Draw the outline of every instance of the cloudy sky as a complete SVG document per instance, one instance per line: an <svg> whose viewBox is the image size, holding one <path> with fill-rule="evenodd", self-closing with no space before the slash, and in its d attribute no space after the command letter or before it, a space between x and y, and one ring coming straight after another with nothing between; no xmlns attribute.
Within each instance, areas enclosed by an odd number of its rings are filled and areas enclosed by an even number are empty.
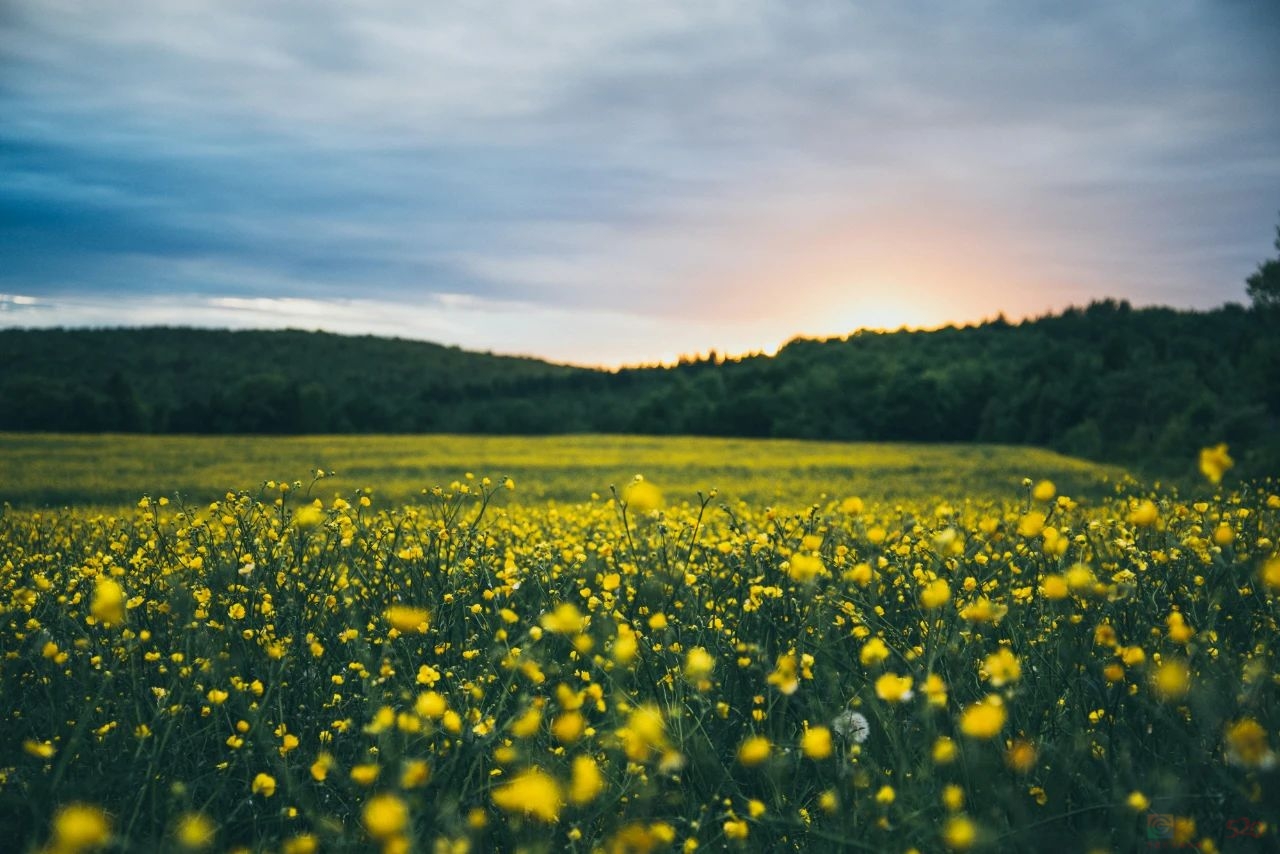
<svg viewBox="0 0 1280 854"><path fill-rule="evenodd" d="M1280 9L1273 0L1170 0L1166 2L785 2L781 0L451 3L259 0L3 0L0 4L0 326L169 324L311 328L396 335L582 363L612 365L673 358L683 352L770 350L793 336L1031 315L1111 295L1144 304L1203 307L1244 300L1243 280L1272 249L1280 202Z"/></svg>

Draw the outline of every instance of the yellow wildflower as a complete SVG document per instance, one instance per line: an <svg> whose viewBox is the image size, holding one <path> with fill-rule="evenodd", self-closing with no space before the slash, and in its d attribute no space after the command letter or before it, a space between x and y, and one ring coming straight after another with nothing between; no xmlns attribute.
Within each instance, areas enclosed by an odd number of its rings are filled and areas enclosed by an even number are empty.
<svg viewBox="0 0 1280 854"><path fill-rule="evenodd" d="M405 605L393 605L384 612L384 619L394 628L404 634L419 633L425 633L429 626L430 615L427 609Z"/></svg>
<svg viewBox="0 0 1280 854"><path fill-rule="evenodd" d="M995 737L1003 728L1007 718L1007 712L1000 698L995 695L989 695L983 700L968 706L962 712L959 725L962 733L974 739L990 739Z"/></svg>
<svg viewBox="0 0 1280 854"><path fill-rule="evenodd" d="M106 845L111 836L111 822L106 813L94 806L79 803L67 805L58 810L53 819L52 826L53 846L56 852L79 852Z"/></svg>
<svg viewBox="0 0 1280 854"><path fill-rule="evenodd" d="M101 624L108 627L123 621L125 616L125 595L122 586L114 580L109 578L100 578L95 586L90 607L90 614Z"/></svg>
<svg viewBox="0 0 1280 854"><path fill-rule="evenodd" d="M510 780L493 790L490 797L495 805L506 812L523 814L549 824L558 820L560 811L564 805L564 797L559 781L535 767L521 772Z"/></svg>
<svg viewBox="0 0 1280 854"><path fill-rule="evenodd" d="M365 804L362 814L364 825L370 836L377 840L386 840L402 833L408 824L409 813L407 804L396 795L385 793L374 796Z"/></svg>

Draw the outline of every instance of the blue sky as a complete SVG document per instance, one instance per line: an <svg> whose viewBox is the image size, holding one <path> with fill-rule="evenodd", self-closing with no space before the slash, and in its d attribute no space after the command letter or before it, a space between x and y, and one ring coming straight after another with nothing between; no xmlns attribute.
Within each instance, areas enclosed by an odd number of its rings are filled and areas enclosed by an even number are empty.
<svg viewBox="0 0 1280 854"><path fill-rule="evenodd" d="M1192 308L1243 300L1243 279L1272 249L1280 198L1280 8L1274 2L811 2L479 3L136 0L127 4L9 0L0 11L0 326L173 324L313 328L395 335L606 366L672 358L684 352L769 350L795 336L1034 314L1106 296Z"/></svg>

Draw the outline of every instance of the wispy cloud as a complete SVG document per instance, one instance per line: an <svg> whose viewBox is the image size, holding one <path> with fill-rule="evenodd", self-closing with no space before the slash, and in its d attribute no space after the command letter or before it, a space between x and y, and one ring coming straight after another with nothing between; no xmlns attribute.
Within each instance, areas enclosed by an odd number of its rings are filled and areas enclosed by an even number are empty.
<svg viewBox="0 0 1280 854"><path fill-rule="evenodd" d="M313 323L427 337L449 332L407 317L433 318L448 295L469 295L496 319L503 304L522 306L497 342L463 323L448 342L599 362L611 342L636 340L628 358L721 346L724 323L758 346L863 323L926 322L1038 311L1101 295L1200 307L1242 297L1241 280L1268 251L1280 190L1280 117L1270 100L1280 87L1280 15L1271 6L1184 0L1154 9L1136 4L958 3L925 14L907 4L822 2L457 4L142 0L125 8L59 0L18 0L0 16L0 290L51 301L62 322L282 321L282 313L228 308L227 299L347 307ZM354 313L343 299L401 308Z"/></svg>

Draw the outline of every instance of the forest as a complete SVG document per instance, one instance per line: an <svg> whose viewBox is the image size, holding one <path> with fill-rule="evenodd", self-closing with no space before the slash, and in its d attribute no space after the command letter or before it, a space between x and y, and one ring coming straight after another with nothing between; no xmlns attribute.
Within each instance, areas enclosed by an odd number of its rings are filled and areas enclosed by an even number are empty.
<svg viewBox="0 0 1280 854"><path fill-rule="evenodd" d="M297 331L225 331L180 328L0 330L0 430L209 434L426 433L538 434L612 433L1039 445L1089 458L1161 468L1181 465L1206 443L1229 442L1245 472L1273 474L1280 470L1280 344L1271 305L1228 305L1207 312L1140 307L1110 300L1016 323L998 319L977 325L925 331L859 332L836 340L793 339L776 354L726 359L713 353L670 366L599 370L473 352L417 341Z"/></svg>

